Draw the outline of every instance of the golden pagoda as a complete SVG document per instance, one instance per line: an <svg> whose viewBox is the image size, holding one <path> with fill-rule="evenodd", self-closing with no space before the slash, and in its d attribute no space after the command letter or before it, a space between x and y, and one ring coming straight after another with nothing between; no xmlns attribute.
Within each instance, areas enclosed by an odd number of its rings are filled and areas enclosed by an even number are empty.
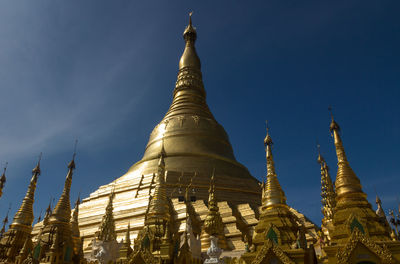
<svg viewBox="0 0 400 264"><path fill-rule="evenodd" d="M75 167L74 155L71 161L68 165L68 170L65 181L63 191L55 207L51 213L47 210L45 218L44 218L40 232L37 237L35 246L33 249L33 259L38 262L43 263L72 263L72 260L78 251L74 251L76 240L76 235L78 234L72 232L73 218L71 220L70 194L73 172Z"/></svg>
<svg viewBox="0 0 400 264"><path fill-rule="evenodd" d="M142 159L134 164L125 175L106 185L102 186L87 198L83 199L79 209L79 228L85 239L85 250L94 236L101 221L108 196L115 187L114 215L118 242L124 238L128 224L130 223L132 239L136 238L147 222L152 221L153 207L159 202L156 198L158 194L157 182L162 182L164 193L161 195L167 197L170 204L169 210L164 203L158 209L168 212L159 221L167 221L170 217L179 234L184 233L187 211L192 221L193 231L196 236L201 234L203 221L207 214L208 189L212 171L214 167L218 173L218 180L215 186L215 193L219 200L218 205L225 227L224 231L230 250L244 250L245 246L243 239L244 234L249 237L250 227L256 223L257 209L260 204L260 189L257 180L251 176L246 167L236 161L227 134L221 125L215 120L206 103L206 94L202 79L201 64L195 48L197 33L190 18L189 23L184 32L185 48L179 62L179 70L171 105L165 116L155 128L151 134ZM181 187L186 188L192 179L192 188L196 190L196 201L184 203L177 199L180 195L177 190ZM163 158L165 175L158 175L160 157L160 153L166 153ZM149 207L149 215L145 217ZM35 228L34 233L40 232ZM86 249L85 253L90 254Z"/></svg>
<svg viewBox="0 0 400 264"><path fill-rule="evenodd" d="M335 183L336 201L332 224L332 232L330 232L330 243L323 248L327 256L325 263L400 263L400 241L392 241L390 236L391 230L374 210L366 198L367 196L362 190L360 181L352 169L347 159L342 140L340 136L340 128L336 121L332 118L330 128L334 141L338 163L338 169Z"/></svg>
<svg viewBox="0 0 400 264"><path fill-rule="evenodd" d="M300 224L299 219L291 212L290 208L286 203L286 197L281 187L276 172L272 152L272 148L273 142L267 126L267 134L264 140L267 164L267 180L263 187L262 204L260 208L260 215L259 220L254 229L254 233L249 250L250 252L243 254L241 258L248 264L275 263L314 263L307 260L308 249L306 237L306 228Z"/></svg>
<svg viewBox="0 0 400 264"><path fill-rule="evenodd" d="M28 237L30 237L32 229L32 224L34 219L33 210L34 196L36 188L37 181L40 174L40 157L36 167L32 171L32 177L26 194L19 209L16 213L12 222L8 230L1 239L0 244L0 263L11 263L15 262L17 256L20 252L24 244Z"/></svg>

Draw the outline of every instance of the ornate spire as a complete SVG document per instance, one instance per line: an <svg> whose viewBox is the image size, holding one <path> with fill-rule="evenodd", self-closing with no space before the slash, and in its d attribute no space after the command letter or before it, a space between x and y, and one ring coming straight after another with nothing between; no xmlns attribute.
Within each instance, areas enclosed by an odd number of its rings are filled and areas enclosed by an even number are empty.
<svg viewBox="0 0 400 264"><path fill-rule="evenodd" d="M48 224L49 220L50 217L52 213L51 204L51 200L50 200L49 204L46 210L45 215L43 219L43 226L46 226Z"/></svg>
<svg viewBox="0 0 400 264"><path fill-rule="evenodd" d="M38 162L36 166L32 171L32 177L26 194L22 202L21 206L15 215L13 220L12 225L20 225L31 226L34 220L33 211L34 196L38 177L40 174L40 163L42 154L40 154Z"/></svg>
<svg viewBox="0 0 400 264"><path fill-rule="evenodd" d="M275 169L273 157L272 152L272 148L273 142L271 137L269 134L269 128L267 124L267 134L264 140L264 144L266 153L267 167L267 182L266 180L264 199L263 205L267 207L286 206L286 198L284 193L279 183Z"/></svg>
<svg viewBox="0 0 400 264"><path fill-rule="evenodd" d="M193 26L191 17L192 13L190 13L188 26L184 29L183 37L185 41L185 48L179 62L179 71L174 92L174 96L172 104L165 118L164 119L172 116L184 114L189 114L198 116L202 116L214 119L206 103L205 99L206 95L202 79L201 64L195 48L195 42L197 38L196 30Z"/></svg>
<svg viewBox="0 0 400 264"><path fill-rule="evenodd" d="M195 69L200 70L201 66L200 60L196 52L195 47L195 43L197 36L196 29L193 27L191 18L193 13L191 11L189 14L189 23L185 30L183 34L184 39L186 43L185 49L179 63L179 69L184 69L182 68L189 67Z"/></svg>
<svg viewBox="0 0 400 264"><path fill-rule="evenodd" d="M363 193L360 181L350 166L346 156L343 144L340 135L340 128L332 116L332 120L330 126L330 130L334 140L338 162L338 168L336 180L336 186L337 202L340 203L346 200L365 200L367 196Z"/></svg>
<svg viewBox="0 0 400 264"><path fill-rule="evenodd" d="M336 204L336 196L333 183L329 173L329 169L326 162L322 156L320 152L320 145L318 145L318 156L317 160L321 167L321 189L322 203L323 207L322 208L322 212L324 216L324 220L331 220L333 217L334 211Z"/></svg>
<svg viewBox="0 0 400 264"><path fill-rule="evenodd" d="M157 174L155 178L155 189L152 198L149 203L148 215L146 220L151 221L154 219L162 219L168 221L170 220L169 206L169 202L167 198L165 186L165 163L164 158L165 152L162 144L162 149L160 153L160 156L158 164L158 170Z"/></svg>
<svg viewBox="0 0 400 264"><path fill-rule="evenodd" d="M74 159L76 154L75 152L71 161L68 165L68 170L67 174L63 191L59 200L53 211L53 212L50 218L50 221L58 221L66 223L70 222L71 215L70 198L70 191L72 180L73 172L75 168L75 163Z"/></svg>
<svg viewBox="0 0 400 264"><path fill-rule="evenodd" d="M130 221L128 224L127 231L125 237L125 243L129 245L131 244L130 233Z"/></svg>
<svg viewBox="0 0 400 264"><path fill-rule="evenodd" d="M71 228L73 237L79 237L80 235L80 233L78 223L79 208L80 202L80 198L78 195L77 201L75 203L75 208L72 216L71 223Z"/></svg>
<svg viewBox="0 0 400 264"><path fill-rule="evenodd" d="M215 167L213 170L212 176L210 182L209 191L208 206L209 210L214 210L218 211L217 200L216 202L215 191Z"/></svg>
<svg viewBox="0 0 400 264"><path fill-rule="evenodd" d="M376 201L377 207L376 214L383 219L387 220L386 219L386 216L382 207L382 203L379 197L378 196L377 194L376 197Z"/></svg>
<svg viewBox="0 0 400 264"><path fill-rule="evenodd" d="M5 232L5 229L8 222L8 216L10 209L11 208L9 208L5 217L3 221L3 223L2 227L0 231L0 239L2 238Z"/></svg>
<svg viewBox="0 0 400 264"><path fill-rule="evenodd" d="M104 215L102 221L99 232L98 237L99 240L104 241L112 241L116 240L115 224L113 216L113 204L114 192L113 190L109 197L109 201Z"/></svg>
<svg viewBox="0 0 400 264"><path fill-rule="evenodd" d="M7 161L6 164L4 168L3 173L0 178L0 198L2 195L4 186L6 181L6 177L5 175L7 167L7 163L8 165Z"/></svg>
<svg viewBox="0 0 400 264"><path fill-rule="evenodd" d="M204 229L206 233L212 236L218 236L223 235L223 224L222 219L219 212L219 209L215 195L215 170L214 168L213 173L210 182L209 192L208 207L208 213L204 222Z"/></svg>

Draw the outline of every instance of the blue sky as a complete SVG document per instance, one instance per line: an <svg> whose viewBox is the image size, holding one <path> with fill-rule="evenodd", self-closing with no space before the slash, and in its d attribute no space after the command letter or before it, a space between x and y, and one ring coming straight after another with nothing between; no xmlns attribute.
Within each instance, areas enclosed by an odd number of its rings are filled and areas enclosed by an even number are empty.
<svg viewBox="0 0 400 264"><path fill-rule="evenodd" d="M182 33L187 23L189 11L194 10L193 20L198 32L197 50L201 59L208 103L217 120L224 126L230 138L237 160L244 164L256 178L261 179L266 175L263 142L265 134L265 119L269 120L271 135L275 143L274 152L277 173L290 205L320 224L320 173L316 158L316 140L320 142L322 152L331 168L332 177L336 172L336 159L333 142L329 132L330 117L327 108L331 105L342 130L342 136L350 163L359 177L370 200L374 201L376 191L381 196L385 211L397 206L399 170L400 98L400 23L398 12L400 5L399 1L295 1L291 0L255 1L111 1L96 0L76 1L20 1L6 0L0 2L0 164L8 162L7 183L0 201L0 216L2 220L8 207L12 203L11 216L18 208L25 193L38 154L43 151L42 172L38 182L35 206L35 217L46 208L51 197L59 198L76 137L79 141L71 197L75 200L79 192L84 198L101 186L120 176L135 162L141 158L151 130L162 119L170 104L177 73L178 61L184 46Z"/></svg>

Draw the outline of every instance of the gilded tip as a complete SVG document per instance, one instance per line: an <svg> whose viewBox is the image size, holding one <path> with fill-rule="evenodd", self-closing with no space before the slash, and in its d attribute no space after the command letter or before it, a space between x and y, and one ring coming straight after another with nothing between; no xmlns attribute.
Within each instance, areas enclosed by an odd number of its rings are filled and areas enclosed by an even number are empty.
<svg viewBox="0 0 400 264"><path fill-rule="evenodd" d="M76 138L74 146L74 150L71 162L68 164L68 168L71 169L75 169L75 160L74 162L76 155L76 150L78 141Z"/></svg>
<svg viewBox="0 0 400 264"><path fill-rule="evenodd" d="M192 16L193 12L192 10L189 14L189 23L187 27L186 27L183 35L185 40L188 41L195 41L196 39L196 29L193 27L192 22Z"/></svg>
<svg viewBox="0 0 400 264"><path fill-rule="evenodd" d="M337 130L335 131L340 131L340 127L336 121L332 118L332 120L330 126L330 130L331 132Z"/></svg>
<svg viewBox="0 0 400 264"><path fill-rule="evenodd" d="M376 195L376 202L375 200L376 204L381 204L381 201L378 195Z"/></svg>
<svg viewBox="0 0 400 264"><path fill-rule="evenodd" d="M41 172L40 168L40 164L42 156L42 151L39 155L38 161L36 166L35 167L32 171L33 174L40 174Z"/></svg>
<svg viewBox="0 0 400 264"><path fill-rule="evenodd" d="M335 130L338 131L340 131L340 127L336 122L334 119L332 108L330 105L328 108L329 114L330 112L331 119L330 130L331 132Z"/></svg>
<svg viewBox="0 0 400 264"><path fill-rule="evenodd" d="M267 145L271 146L273 143L271 136L269 134L269 130L268 121L266 121L266 129L267 133L266 136L264 140L264 143L265 147Z"/></svg>
<svg viewBox="0 0 400 264"><path fill-rule="evenodd" d="M81 203L80 198L80 194L79 194L77 199L75 203L75 207L78 207L80 204Z"/></svg>
<svg viewBox="0 0 400 264"><path fill-rule="evenodd" d="M75 169L75 165L74 156L73 159L69 162L68 167L68 169L72 170Z"/></svg>
<svg viewBox="0 0 400 264"><path fill-rule="evenodd" d="M318 152L317 162L320 164L324 163L325 161L321 154L320 150L320 146L321 145L317 144L317 148Z"/></svg>
<svg viewBox="0 0 400 264"><path fill-rule="evenodd" d="M192 19L193 11L189 12L189 25L192 25Z"/></svg>
<svg viewBox="0 0 400 264"><path fill-rule="evenodd" d="M9 162L6 162L3 170L3 175L5 175L7 169L8 163Z"/></svg>

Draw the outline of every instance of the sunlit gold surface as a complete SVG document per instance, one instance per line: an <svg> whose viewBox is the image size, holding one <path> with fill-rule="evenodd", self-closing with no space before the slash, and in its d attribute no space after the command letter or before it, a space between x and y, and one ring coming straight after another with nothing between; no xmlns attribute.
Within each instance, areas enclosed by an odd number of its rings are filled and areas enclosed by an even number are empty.
<svg viewBox="0 0 400 264"><path fill-rule="evenodd" d="M336 205L336 198L335 187L333 183L329 173L329 169L326 162L322 156L319 151L317 160L321 167L321 187L322 207L321 211L322 211L323 216L321 228L326 240L330 241L330 235L333 229L332 223L334 212Z"/></svg>
<svg viewBox="0 0 400 264"><path fill-rule="evenodd" d="M326 263L348 263L350 256L356 253L367 255L375 251L385 253L381 256L375 255L379 260L379 263L398 263L393 260L393 262L385 262L386 258L393 258L400 262L400 243L391 241L390 234L390 229L372 209L371 205L366 198L366 194L362 190L361 184L359 179L351 168L346 156L342 140L339 133L340 129L338 125L332 117L330 129L334 138L334 142L338 161L338 170L335 184L336 188L337 202L334 212L332 226L331 239L328 245L323 248L327 255ZM387 246L391 250L385 250ZM360 239L358 242L355 238Z"/></svg>
<svg viewBox="0 0 400 264"><path fill-rule="evenodd" d="M267 171L267 181L263 189L263 193L262 204L260 210L260 215L258 223L254 228L254 232L250 247L250 251L242 255L242 259L247 263L270 263L271 259L275 258L281 263L304 263L307 245L307 239L306 237L307 229L290 209L286 204L286 198L277 178L271 148L273 143L267 128L267 135L264 142L266 149Z"/></svg>
<svg viewBox="0 0 400 264"><path fill-rule="evenodd" d="M25 242L27 238L30 234L32 230L32 224L34 219L33 212L33 208L34 196L36 188L37 181L40 174L40 159L36 166L32 172L32 177L26 194L19 209L16 213L12 222L7 232L5 233L0 242L1 243L0 256L0 262L14 262L16 257L19 253Z"/></svg>
<svg viewBox="0 0 400 264"><path fill-rule="evenodd" d="M272 152L272 148L273 142L271 137L267 131L266 139L265 137L264 143L266 151L267 169L267 180L263 192L263 206L270 208L275 207L286 207L286 198L278 180L275 170L275 167Z"/></svg>
<svg viewBox="0 0 400 264"><path fill-rule="evenodd" d="M171 105L162 121L156 126L151 134L142 159L132 166L126 174L107 185L102 186L81 202L79 215L80 231L85 236L85 248L97 230L105 210L108 195L115 187L114 214L118 238L122 239L130 221L133 240L144 225L144 217L152 194L156 200L155 192L158 178L154 178L157 173L160 154L163 148L166 175L164 184L166 197L176 198L179 194L178 190L179 186L186 187L193 177L192 186L196 191L197 200L207 200L210 176L214 167L217 172L215 187L215 193L220 201L227 201L234 211L238 211L237 207L256 209L260 204L260 190L257 179L253 178L245 167L236 161L227 134L221 125L215 120L206 103L206 95L203 83L199 59L195 49L196 31L190 23L184 31L185 48L179 63L179 71ZM230 248L243 248L244 244L240 241L242 234L238 232L227 239L234 244ZM222 219L236 226L236 221L240 221L240 214L247 214L247 211L236 213L237 217ZM178 214L176 221L184 223L185 219ZM205 216L205 212L198 212ZM197 229L202 230L199 225Z"/></svg>
<svg viewBox="0 0 400 264"><path fill-rule="evenodd" d="M224 232L224 227L221 215L220 214L218 205L215 193L215 171L214 171L211 179L209 191L208 208L208 212L204 222L203 228L201 236L201 246L203 251L206 251L210 246L211 241L210 240L210 236L214 236L218 238L218 246L225 250L229 249L227 244L226 239Z"/></svg>
<svg viewBox="0 0 400 264"><path fill-rule="evenodd" d="M73 218L71 219L71 214L70 193L73 173L75 168L75 162L73 158L68 165L68 171L66 176L63 190L59 199L52 213L48 217L48 221L46 218L46 225L42 225L40 235L35 239L36 241L35 247L41 246L36 256L40 263L58 263L61 258L68 264L72 259L74 254L78 253L74 248L76 239L73 238L74 235L72 229L71 220L73 223Z"/></svg>

